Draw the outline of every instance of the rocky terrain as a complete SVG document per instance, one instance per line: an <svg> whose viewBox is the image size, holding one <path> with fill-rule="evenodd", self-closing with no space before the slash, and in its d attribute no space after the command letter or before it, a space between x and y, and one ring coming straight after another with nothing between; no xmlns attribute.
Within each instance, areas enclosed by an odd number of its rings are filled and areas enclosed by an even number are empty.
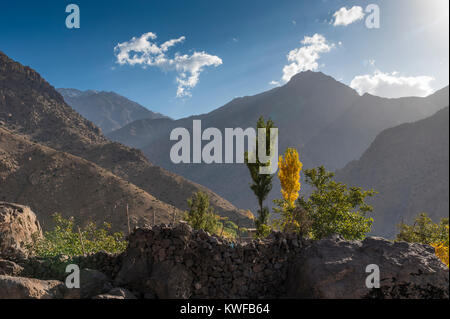
<svg viewBox="0 0 450 319"><path fill-rule="evenodd" d="M252 225L249 214L238 209L226 200L204 187L150 163L141 151L127 147L116 142L111 142L103 136L100 129L91 122L84 118L67 105L61 95L35 71L16 62L0 52L0 125L14 134L19 134L34 143L38 143L55 150L73 155L95 164L120 179L134 185L134 193L145 192L148 199L155 198L163 204L158 206L170 208L162 210L160 215L162 219L171 217L173 213L172 205L181 210L187 210L186 199L192 196L196 191L203 191L210 196L212 206L218 214L229 217L236 222L240 221L244 225ZM112 213L110 205L97 212L107 217ZM88 206L93 202L87 198L79 197L73 199ZM8 193L2 195L6 201L17 201L17 193L7 197ZM34 188L45 187L49 189L50 185L35 184ZM129 195L118 192L116 198L128 197ZM60 207L56 206L47 208L53 212L57 211ZM29 202L30 206L37 211L39 207L34 207L35 202ZM19 180L24 180L30 176L21 176ZM94 182L102 186L100 179ZM25 181L23 187L27 187L29 183ZM34 178L34 182L39 182L39 178ZM38 171L29 173L42 174ZM141 205L147 205L146 200ZM155 205L148 205L147 209ZM87 209L92 211L95 207Z"/></svg>
<svg viewBox="0 0 450 319"><path fill-rule="evenodd" d="M153 112L133 101L113 92L95 91L91 90L85 91L81 91L74 89L68 89L62 88L57 90L63 97L67 104L84 117L98 126L102 131L105 134L118 129L131 122L142 119L153 119L168 118L162 114Z"/></svg>
<svg viewBox="0 0 450 319"><path fill-rule="evenodd" d="M346 241L337 236L317 241L303 240L294 235L272 233L266 240L255 240L239 243L212 236L203 231L194 231L187 224L165 225L135 229L129 237L129 244L125 252L119 255L100 253L68 260L60 257L60 268L49 267L44 260L35 257L23 258L3 254L3 250L10 251L5 244L10 236L26 236L16 217L13 221L15 231L6 235L0 242L0 298L28 298L47 299L70 298L119 299L229 298L342 298L346 299L375 298L449 298L449 270L435 255L431 246L401 242L394 243L381 238L369 237L362 241ZM68 288L64 283L64 270L67 263L77 264L81 268L80 279L80 288ZM371 264L379 265L380 272L380 288L366 288L366 267ZM11 216L11 207L15 216L31 212L13 204L3 204L0 208L0 227L4 226L1 216Z"/></svg>
<svg viewBox="0 0 450 319"><path fill-rule="evenodd" d="M437 223L442 217L448 217L449 207L449 108L447 107L428 118L416 122L404 124L388 129L379 134L359 160L351 162L336 174L336 179L352 186L360 186L366 189L372 188L378 191L377 195L367 201L374 206L374 225L373 232L391 238L395 236L398 230L396 227L401 221L411 224L416 216L421 212L425 212Z"/></svg>
<svg viewBox="0 0 450 319"><path fill-rule="evenodd" d="M156 222L168 222L174 213L180 218L183 212L175 207L160 201L145 191L91 162L68 153L58 151L31 141L0 126L0 200L12 200L33 207L43 227L47 229L52 225L52 213L59 212L66 218L74 216L78 224L83 225L91 221L99 223L106 222L110 223L114 230L120 230L126 232L128 225L126 210L128 204L131 226L149 224L153 224L153 214Z"/></svg>

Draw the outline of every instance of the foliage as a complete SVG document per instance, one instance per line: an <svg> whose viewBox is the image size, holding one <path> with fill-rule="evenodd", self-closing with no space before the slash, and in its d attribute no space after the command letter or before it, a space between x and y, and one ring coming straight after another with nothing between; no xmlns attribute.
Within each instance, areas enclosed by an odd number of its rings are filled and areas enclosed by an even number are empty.
<svg viewBox="0 0 450 319"><path fill-rule="evenodd" d="M396 241L404 241L414 243L430 244L438 242L443 242L448 241L448 232L449 218L442 218L439 223L434 223L431 219L426 213L420 213L415 219L412 225L409 225L405 223L398 224L399 232L396 237Z"/></svg>
<svg viewBox="0 0 450 319"><path fill-rule="evenodd" d="M53 257L62 255L71 257L103 251L110 253L119 253L125 250L127 243L122 233L118 232L110 234L111 224L105 223L99 227L94 223L90 223L84 228L74 232L74 221L73 217L68 219L63 218L60 214L53 214L55 225L53 230L45 232L43 239L37 240L32 248L38 257Z"/></svg>
<svg viewBox="0 0 450 319"><path fill-rule="evenodd" d="M238 237L238 231L239 229L237 225L233 222L227 219L226 218L223 222L222 220L222 226L223 230L221 230L221 234L220 235L225 238L233 239L237 237Z"/></svg>
<svg viewBox="0 0 450 319"><path fill-rule="evenodd" d="M257 230L257 236L262 236L267 232L266 230L268 226L269 216L270 213L268 208L263 206L263 203L272 189L272 183L273 175L269 174L260 174L259 170L261 166L270 166L270 161L267 163L261 163L256 155L256 163L249 163L249 153L245 152L245 162L249 170L251 176L252 182L250 185L251 190L253 191L258 200L258 204L259 208L258 212L258 216L255 222ZM265 122L264 118L260 117L257 122L257 128L266 128L266 151L270 154L273 147L272 142L270 139L270 129L275 127L273 121L269 119ZM255 154L258 154L258 143L256 142Z"/></svg>
<svg viewBox="0 0 450 319"><path fill-rule="evenodd" d="M312 169L304 170L305 182L313 187L313 191L307 200L302 195L297 201L297 206L302 207L305 211L311 223L310 236L315 239L320 239L335 234L341 235L348 240L352 240L363 239L370 230L374 219L366 217L367 212L372 212L373 208L365 202L366 197L371 197L376 193L372 190L366 191L359 187L348 187L344 184L337 182L333 180L334 174L325 170L323 166Z"/></svg>
<svg viewBox="0 0 450 319"><path fill-rule="evenodd" d="M285 157L279 156L278 168L279 166L278 176L280 180L282 196L288 205L293 208L295 200L299 197L298 193L301 186L299 181L300 177L300 172L302 168L302 164L299 159L299 156L297 150L292 148L288 148L285 153Z"/></svg>
<svg viewBox="0 0 450 319"><path fill-rule="evenodd" d="M426 213L421 213L415 219L413 225L408 225L404 223L399 224L399 232L396 237L396 241L402 241L426 244L434 246L436 255L449 267L449 218L442 218L439 223L435 223L430 219Z"/></svg>
<svg viewBox="0 0 450 319"><path fill-rule="evenodd" d="M279 219L274 220L274 224L277 229L281 229L285 232L294 232L298 234L302 237L312 237L311 234L312 220L310 214L302 207L298 205L292 206L283 199L273 200L277 207L274 207L274 211L280 215Z"/></svg>
<svg viewBox="0 0 450 319"><path fill-rule="evenodd" d="M205 193L199 191L194 194L193 197L187 200L189 208L189 210L185 215L185 219L193 228L198 230L202 229L212 234L218 232L220 224L218 215L214 214L213 210L210 206L210 201L209 196Z"/></svg>
<svg viewBox="0 0 450 319"><path fill-rule="evenodd" d="M433 243L432 245L435 249L435 253L438 258L440 258L443 263L448 267L449 267L449 247L448 238L447 236L447 241L446 243L444 242ZM448 225L447 227L447 232L448 230Z"/></svg>

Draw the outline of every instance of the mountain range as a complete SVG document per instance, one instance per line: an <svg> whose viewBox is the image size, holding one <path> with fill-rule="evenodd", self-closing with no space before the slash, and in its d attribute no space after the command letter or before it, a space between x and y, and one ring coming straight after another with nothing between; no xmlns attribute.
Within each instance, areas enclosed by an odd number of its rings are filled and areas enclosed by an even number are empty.
<svg viewBox="0 0 450 319"><path fill-rule="evenodd" d="M431 115L448 105L448 86L427 97L409 97L393 99L383 98L367 94L361 96L350 87L320 72L305 71L296 75L285 85L254 96L238 98L223 106L209 113L176 120L138 120L108 134L109 138L127 145L140 148L151 161L198 183L206 186L230 201L238 207L255 211L257 207L256 198L249 188L250 176L244 164L173 164L169 157L171 147L175 142L169 140L170 133L173 128L182 127L192 131L192 120L197 119L202 121L202 128L215 127L223 131L225 127L242 128L254 127L259 116L272 119L279 130L279 150L281 155L290 146L298 150L305 169L323 165L331 172L341 168L351 161L357 160L383 130L400 124L419 120ZM279 180L274 177L274 186L268 198L269 206L273 199L281 197ZM308 188L302 184L302 192L307 194Z"/></svg>
<svg viewBox="0 0 450 319"><path fill-rule="evenodd" d="M375 189L378 193L370 202L374 207L374 234L393 237L397 222L408 221L423 210L436 220L448 214L448 86L426 97L383 98L367 94L361 96L350 87L320 72L305 71L296 75L284 85L256 95L238 98L211 112L175 120L150 111L140 105L112 92L81 91L74 89L55 89L35 71L16 62L0 52L0 200L23 203L30 206L46 224L50 222L50 215L57 211L82 220L111 221L122 229L126 223L124 212L129 206L132 226L151 222L154 215L158 221L170 222L175 212L178 217L187 207L186 199L199 190L207 193L216 212L246 226L253 226L252 215L243 208L256 212L257 202L249 187L250 177L245 164L173 164L169 156L174 141L169 140L172 129L182 127L192 131L193 120L201 120L202 128L215 127L223 132L225 128L254 128L259 117L271 118L279 130L279 148L280 156L289 146L298 149L305 169L323 165L329 170L336 171L336 179L349 185ZM274 185L266 203L281 197L279 181L275 176ZM309 188L302 184L302 193L307 195ZM118 128L103 136L103 131Z"/></svg>
<svg viewBox="0 0 450 319"><path fill-rule="evenodd" d="M247 213L239 209L207 188L150 163L141 151L110 141L101 133L101 129L81 116L67 104L59 93L35 71L16 62L0 52L0 126L5 130L2 135L3 144L2 151L5 162L2 166L2 181L0 191L3 200L14 202L20 197L22 204L28 205L37 212L39 219L44 219L58 211L65 214L72 213L76 216L87 216L97 210L98 221L103 221L114 212L123 216L128 199L133 196L137 202L128 202L130 208L141 207L129 212L135 217L146 214L147 220L152 214L152 206L156 212L158 220L171 220L175 209L183 211L189 208L186 201L194 192L203 191L210 196L212 206L217 213L246 225L252 224ZM64 203L52 204L51 198L57 195L59 191L64 191L70 201L80 202L67 212L59 211L66 207ZM31 185L40 189L39 200L45 203L36 204L35 199L9 191L13 189L25 190ZM33 151L49 156L47 165L36 163L29 154ZM109 195L102 199L79 191L82 187ZM59 178L54 180L55 188L48 178L33 178L34 185L27 176L45 176L49 174ZM83 165L90 174L73 173ZM34 168L30 171L24 156L30 157ZM121 207L117 207L114 199L121 200ZM26 139L21 143L13 141L15 138ZM98 202L106 204L100 211ZM61 165L65 168L61 171L54 170ZM36 149L31 147L38 143ZM13 148L8 145L18 145ZM55 160L58 164L52 164Z"/></svg>
<svg viewBox="0 0 450 319"><path fill-rule="evenodd" d="M83 91L72 89L61 88L56 90L63 96L66 103L81 115L101 128L104 134L108 133L136 120L145 119L150 119L169 118L161 114L153 112L149 110L141 105L113 92L108 92L91 90Z"/></svg>

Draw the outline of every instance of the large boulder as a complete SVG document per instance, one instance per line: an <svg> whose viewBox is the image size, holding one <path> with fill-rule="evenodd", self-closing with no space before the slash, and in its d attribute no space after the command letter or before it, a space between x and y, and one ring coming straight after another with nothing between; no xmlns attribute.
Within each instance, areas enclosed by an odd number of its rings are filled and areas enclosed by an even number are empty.
<svg viewBox="0 0 450 319"><path fill-rule="evenodd" d="M148 288L160 299L187 299L191 297L192 293L191 286L193 281L193 277L186 267L180 264L174 264L168 260L154 265L152 274L150 278L147 282Z"/></svg>
<svg viewBox="0 0 450 319"><path fill-rule="evenodd" d="M30 254L29 249L29 245L33 243L34 240L42 237L42 231L36 216L29 207L11 203L0 202L0 256L7 257L14 257L25 258Z"/></svg>
<svg viewBox="0 0 450 319"><path fill-rule="evenodd" d="M108 277L102 273L96 270L90 269L82 269L80 272L80 288L64 288L64 299L88 299L107 292L111 290L113 287Z"/></svg>
<svg viewBox="0 0 450 319"><path fill-rule="evenodd" d="M287 298L343 298L347 299L374 298L449 298L449 269L434 255L434 249L427 245L388 241L382 238L370 237L362 241L346 241L336 235L334 237L310 243L295 260L291 265L287 280ZM368 288L365 283L367 278L374 271L366 272L366 267L373 264L379 266L380 282L380 288Z"/></svg>
<svg viewBox="0 0 450 319"><path fill-rule="evenodd" d="M0 299L53 299L62 298L63 284L62 282L54 280L42 280L20 277L16 277L0 275Z"/></svg>

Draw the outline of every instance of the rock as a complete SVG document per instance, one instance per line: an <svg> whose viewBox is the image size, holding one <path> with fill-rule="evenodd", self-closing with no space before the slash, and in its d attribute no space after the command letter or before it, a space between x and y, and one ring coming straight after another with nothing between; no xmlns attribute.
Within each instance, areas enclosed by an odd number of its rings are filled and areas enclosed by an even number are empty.
<svg viewBox="0 0 450 319"><path fill-rule="evenodd" d="M137 299L135 295L127 289L117 287L115 288L114 288L108 292L108 295L110 295L122 297L125 299Z"/></svg>
<svg viewBox="0 0 450 319"><path fill-rule="evenodd" d="M449 269L435 256L433 247L420 244L412 244L404 242L392 242L382 238L370 237L362 241L345 241L337 237L312 242L305 247L290 267L287 279L287 298L343 298L347 299L364 298L449 298ZM366 273L366 267L372 264L378 265L380 272L380 289L366 287L366 279L371 273Z"/></svg>
<svg viewBox="0 0 450 319"><path fill-rule="evenodd" d="M0 275L18 276L23 270L23 267L19 265L14 262L8 260L0 259Z"/></svg>
<svg viewBox="0 0 450 319"><path fill-rule="evenodd" d="M127 290L123 288L114 288L109 291L109 292L105 294L101 294L94 297L91 299L138 299L134 295L134 294Z"/></svg>
<svg viewBox="0 0 450 319"><path fill-rule="evenodd" d="M153 258L151 254L147 254L138 247L128 248L122 257L123 262L121 268L116 277L114 281L115 286L125 287L140 291L145 288L144 284L146 280L150 277L153 262Z"/></svg>
<svg viewBox="0 0 450 319"><path fill-rule="evenodd" d="M0 202L0 256L25 258L29 256L30 254L28 246L33 243L34 239L42 238L42 231L36 216L29 207L11 203Z"/></svg>
<svg viewBox="0 0 450 319"><path fill-rule="evenodd" d="M148 282L148 286L150 291L154 292L159 299L188 299L192 296L191 285L193 280L192 275L187 269L186 267L181 264L174 265L167 261L155 264L153 268L152 274Z"/></svg>
<svg viewBox="0 0 450 319"><path fill-rule="evenodd" d="M112 285L109 279L102 273L96 270L88 269L84 269L80 271L80 288L65 288L64 298L69 299L86 299L91 298L98 295L106 292L112 289Z"/></svg>
<svg viewBox="0 0 450 319"><path fill-rule="evenodd" d="M42 280L20 277L16 277L0 275L0 299L53 299L62 298L63 283L55 280Z"/></svg>
<svg viewBox="0 0 450 319"><path fill-rule="evenodd" d="M126 299L122 296L119 296L107 294L103 294L95 296L91 299L100 299L117 300L121 300Z"/></svg>

